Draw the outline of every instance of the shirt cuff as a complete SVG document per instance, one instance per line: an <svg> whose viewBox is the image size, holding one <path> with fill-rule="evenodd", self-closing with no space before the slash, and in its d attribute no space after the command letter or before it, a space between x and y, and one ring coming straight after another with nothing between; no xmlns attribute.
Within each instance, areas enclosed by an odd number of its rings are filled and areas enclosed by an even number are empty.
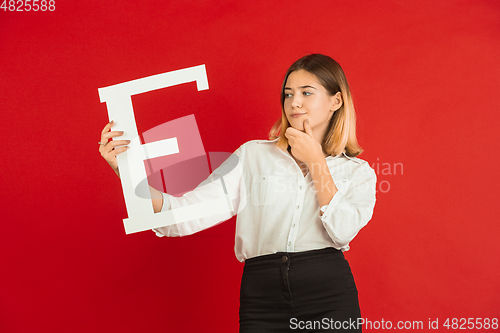
<svg viewBox="0 0 500 333"><path fill-rule="evenodd" d="M327 205L322 206L320 209L323 214L322 214L320 219L325 220L332 214L335 207L341 199L342 199L343 195L340 191L337 191L334 195L329 204Z"/></svg>
<svg viewBox="0 0 500 333"><path fill-rule="evenodd" d="M166 193L161 192L163 199L163 204L161 210L160 210L161 212L169 210L171 207L170 200L169 202L168 197Z"/></svg>
<svg viewBox="0 0 500 333"><path fill-rule="evenodd" d="M160 212L163 212L169 210L171 207L170 200L169 202L168 197L165 193L161 192L163 199L163 203ZM167 236L163 230L162 228L155 228L151 230L154 232L155 232L156 236L161 237Z"/></svg>

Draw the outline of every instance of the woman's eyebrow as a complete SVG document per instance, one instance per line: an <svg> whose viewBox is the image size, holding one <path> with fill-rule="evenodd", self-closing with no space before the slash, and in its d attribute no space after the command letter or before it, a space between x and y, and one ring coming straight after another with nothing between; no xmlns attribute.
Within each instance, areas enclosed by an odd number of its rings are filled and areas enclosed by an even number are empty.
<svg viewBox="0 0 500 333"><path fill-rule="evenodd" d="M307 88L311 88L316 90L318 89L313 86L307 85L305 85L303 86L298 87L301 89ZM285 87L284 90L291 90L293 89L289 87Z"/></svg>

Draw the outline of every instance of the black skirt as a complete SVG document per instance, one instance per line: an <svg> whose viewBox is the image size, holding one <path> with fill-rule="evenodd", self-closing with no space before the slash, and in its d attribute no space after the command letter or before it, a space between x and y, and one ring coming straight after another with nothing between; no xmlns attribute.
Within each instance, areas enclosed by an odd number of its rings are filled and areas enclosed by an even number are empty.
<svg viewBox="0 0 500 333"><path fill-rule="evenodd" d="M358 326L358 321L361 317L356 286L348 263L341 251L330 247L324 249L293 253L283 252L246 259L242 277L240 293L240 333L293 332L361 332L361 325Z"/></svg>

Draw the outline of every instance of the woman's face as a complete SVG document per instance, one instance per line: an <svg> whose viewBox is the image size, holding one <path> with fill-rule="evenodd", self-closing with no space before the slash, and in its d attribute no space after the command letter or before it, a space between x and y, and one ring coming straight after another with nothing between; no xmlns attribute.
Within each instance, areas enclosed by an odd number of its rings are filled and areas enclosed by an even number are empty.
<svg viewBox="0 0 500 333"><path fill-rule="evenodd" d="M323 138L326 132L329 120L333 116L334 112L341 107L342 101L340 91L332 97L327 91L318 81L315 75L302 69L290 73L286 82L284 90L285 97L284 102L284 111L291 126L297 130L304 131L303 122L309 118L309 123L317 139Z"/></svg>

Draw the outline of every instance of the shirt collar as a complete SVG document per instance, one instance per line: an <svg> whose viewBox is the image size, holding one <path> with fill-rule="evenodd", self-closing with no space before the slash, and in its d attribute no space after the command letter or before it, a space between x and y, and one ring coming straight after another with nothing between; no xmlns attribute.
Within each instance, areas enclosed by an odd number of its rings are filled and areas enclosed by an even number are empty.
<svg viewBox="0 0 500 333"><path fill-rule="evenodd" d="M343 156L348 159L359 164L362 163L360 162L362 161L355 157L351 157L346 154L345 149L342 153L336 156L328 156L326 157L327 161L329 159L339 158L337 157ZM271 140L258 140L258 143L269 143L276 142L280 139L278 138Z"/></svg>
<svg viewBox="0 0 500 333"><path fill-rule="evenodd" d="M363 163L362 162L361 160L355 157L351 157L346 154L345 149L342 153L342 155L346 157L348 159L359 164ZM337 155L340 156L340 155L341 154Z"/></svg>
<svg viewBox="0 0 500 333"><path fill-rule="evenodd" d="M279 138L275 138L277 139L269 140L258 140L259 143L266 143L275 142L279 140Z"/></svg>

